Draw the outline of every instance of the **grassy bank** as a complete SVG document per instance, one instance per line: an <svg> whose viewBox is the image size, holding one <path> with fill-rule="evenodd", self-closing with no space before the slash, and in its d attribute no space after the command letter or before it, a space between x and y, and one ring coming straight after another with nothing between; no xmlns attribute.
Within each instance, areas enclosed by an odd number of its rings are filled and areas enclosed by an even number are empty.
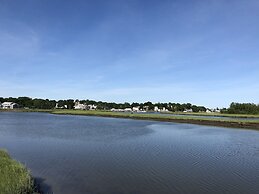
<svg viewBox="0 0 259 194"><path fill-rule="evenodd" d="M3 194L30 194L34 193L34 183L32 178L28 170L20 163L12 159L11 158L6 151L2 150L0 150L0 193Z"/></svg>
<svg viewBox="0 0 259 194"><path fill-rule="evenodd" d="M114 115L121 114L126 114L124 113L107 111L103 111L99 110L95 111L75 110L61 109L0 109L0 112L42 112L51 113L62 112L70 114L70 113L77 114L77 113L85 115L85 114L90 115L97 115L101 114L106 113L110 115ZM259 118L259 114L255 115L247 114L232 114L214 113L196 112L187 113L181 112L164 112L160 114L168 115L171 114L177 115L192 116L206 116L211 117L209 116L220 117L224 117L229 118L227 117L236 118ZM146 114L150 114L148 111Z"/></svg>
<svg viewBox="0 0 259 194"><path fill-rule="evenodd" d="M19 109L0 109L0 112L41 112L50 113L56 109L25 109L21 108Z"/></svg>
<svg viewBox="0 0 259 194"><path fill-rule="evenodd" d="M212 113L193 113L173 112L169 112L170 114L165 113L163 114L156 114L148 113L142 114L117 112L105 111L93 111L79 110L57 109L19 109L15 110L8 110L6 111L25 112L43 112L55 114L83 115L90 116L114 117L117 118L127 118L134 119L151 120L171 122L186 123L205 125L218 126L236 128L242 128L255 129L259 130L259 120L245 120L239 118L259 118L259 115L230 114ZM194 116L203 116L201 117L192 117ZM176 116L180 114L181 116ZM223 117L225 118L218 118Z"/></svg>
<svg viewBox="0 0 259 194"><path fill-rule="evenodd" d="M171 114L182 115L186 115L203 116L207 116L224 117L241 118L259 118L259 114L255 115L247 114L233 114L217 113L209 113L199 112L195 113L195 112L190 113L178 112L165 112L162 114Z"/></svg>
<svg viewBox="0 0 259 194"><path fill-rule="evenodd" d="M242 120L237 118L232 120L226 119L203 117L197 118L199 117L193 117L190 115L185 115L180 117L178 116L169 115L153 114L140 114L122 113L118 112L100 111L96 111L74 110L55 110L50 113L57 114L64 114L77 115L98 116L108 117L123 118L139 119L148 120L164 121L169 122L187 123L196 124L207 125L216 126L231 127L242 128L259 129L259 120Z"/></svg>

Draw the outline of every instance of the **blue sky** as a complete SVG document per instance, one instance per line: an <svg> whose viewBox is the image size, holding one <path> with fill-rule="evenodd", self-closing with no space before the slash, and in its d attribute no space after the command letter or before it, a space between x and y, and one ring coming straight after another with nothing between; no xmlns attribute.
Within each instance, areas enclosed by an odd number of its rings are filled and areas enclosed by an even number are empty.
<svg viewBox="0 0 259 194"><path fill-rule="evenodd" d="M0 96L9 97L25 96L54 99L89 99L120 102L148 101L157 102L185 102L212 107L226 107L232 102L248 102L259 103L259 1L253 0L87 0L0 0Z"/></svg>

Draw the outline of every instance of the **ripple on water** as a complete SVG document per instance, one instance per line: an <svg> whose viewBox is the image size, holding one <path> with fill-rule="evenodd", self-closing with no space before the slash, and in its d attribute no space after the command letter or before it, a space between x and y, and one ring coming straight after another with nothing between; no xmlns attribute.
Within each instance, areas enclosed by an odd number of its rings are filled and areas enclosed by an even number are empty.
<svg viewBox="0 0 259 194"><path fill-rule="evenodd" d="M79 116L68 116L37 113L0 113L0 147L6 147L12 155L27 165L36 177L40 177L42 184L49 185L44 188L51 190L56 194L79 194L83 193L100 194L113 194L117 193L124 194L158 194L170 194L174 193L181 194L197 193L202 194L216 194L220 193L235 194L257 194L259 189L259 133L255 131L203 126L187 124L166 123L150 121Z"/></svg>

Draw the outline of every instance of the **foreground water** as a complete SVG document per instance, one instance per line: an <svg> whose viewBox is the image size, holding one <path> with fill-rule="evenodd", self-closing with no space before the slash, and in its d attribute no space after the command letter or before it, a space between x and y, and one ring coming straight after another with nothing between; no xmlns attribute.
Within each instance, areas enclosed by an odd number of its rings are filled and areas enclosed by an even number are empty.
<svg viewBox="0 0 259 194"><path fill-rule="evenodd" d="M28 166L46 193L65 194L176 194L214 194L258 194L259 188L259 131L202 126L187 124L181 124L110 118L79 116L72 116L54 115L42 113L26 113L0 112L0 147L7 149L12 156Z"/></svg>

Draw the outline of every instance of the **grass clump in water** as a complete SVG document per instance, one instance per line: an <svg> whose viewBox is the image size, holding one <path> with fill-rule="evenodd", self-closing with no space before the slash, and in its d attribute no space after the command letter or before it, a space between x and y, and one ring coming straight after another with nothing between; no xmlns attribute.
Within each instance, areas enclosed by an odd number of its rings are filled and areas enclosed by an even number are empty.
<svg viewBox="0 0 259 194"><path fill-rule="evenodd" d="M6 151L0 149L0 193L3 194L30 194L34 193L34 182L32 177L29 172L24 165L12 159Z"/></svg>

